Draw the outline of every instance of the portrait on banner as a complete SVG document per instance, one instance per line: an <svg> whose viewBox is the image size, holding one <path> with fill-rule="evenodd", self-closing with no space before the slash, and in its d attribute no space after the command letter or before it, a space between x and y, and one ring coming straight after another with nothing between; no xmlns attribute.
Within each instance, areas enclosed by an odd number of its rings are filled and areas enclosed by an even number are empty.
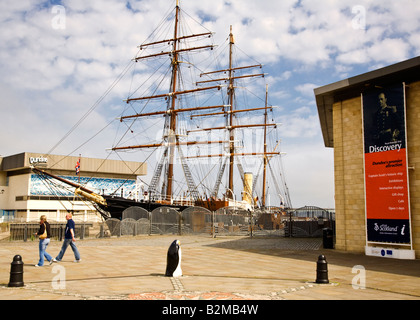
<svg viewBox="0 0 420 320"><path fill-rule="evenodd" d="M366 214L367 239L369 242L410 243L410 213L406 143L405 116L405 101L404 84L400 84L384 87L378 87L362 94L362 102L364 141L365 204Z"/></svg>

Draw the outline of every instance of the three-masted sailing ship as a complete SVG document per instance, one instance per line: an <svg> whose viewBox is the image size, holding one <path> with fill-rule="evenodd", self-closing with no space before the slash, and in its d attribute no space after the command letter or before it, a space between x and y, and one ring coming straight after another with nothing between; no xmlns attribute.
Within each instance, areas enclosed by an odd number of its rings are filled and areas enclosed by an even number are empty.
<svg viewBox="0 0 420 320"><path fill-rule="evenodd" d="M195 33L182 26L183 13L177 1L172 17L172 33L166 33L166 37L141 44L133 62L139 65L141 73L133 74L133 81L147 74L149 85L138 86L125 101L130 112L119 117L118 121L127 127L127 131L115 146L110 149L115 153L137 151L144 152L146 160L157 159L151 180L140 201L110 195L100 195L82 186L72 183L75 193L93 202L104 217L120 218L124 209L134 206L142 207L150 211L161 206L175 207L181 210L190 206L200 206L212 211L229 206L241 207L247 210L267 207L268 171L272 177L272 185L281 201L277 206L292 206L282 171L273 171L271 164L272 159L281 157L278 138L272 147L267 140L270 133L277 132L277 123L267 115L274 110L268 103L268 86L260 87L261 81L252 81L264 77L261 64L237 65L234 56L235 42L231 26L227 44L227 54L218 50L219 59L226 58L225 67L209 69L214 65L208 62L206 52L217 51L212 43L213 33L207 30ZM265 98L258 100L262 105L247 107L238 102L239 90L249 91L246 81L250 81L253 88L259 86ZM241 159L251 158L258 159L252 163L259 163L257 177L245 170ZM238 187L235 177L235 168L239 178L239 183L242 200L235 199L235 191ZM196 61L202 59L207 65L207 70L197 66ZM159 131L150 130L151 125L156 123L164 128ZM145 138L141 143L123 144L127 141L136 139ZM256 186L262 170L262 182L258 193ZM159 71L148 73L147 68L157 66ZM136 126L141 134L132 138ZM38 173L50 175L38 169L33 169ZM241 117L246 118L245 123L238 122ZM250 131L252 135L242 134L244 130ZM164 32L160 28L156 34ZM280 184L285 188L281 191Z"/></svg>

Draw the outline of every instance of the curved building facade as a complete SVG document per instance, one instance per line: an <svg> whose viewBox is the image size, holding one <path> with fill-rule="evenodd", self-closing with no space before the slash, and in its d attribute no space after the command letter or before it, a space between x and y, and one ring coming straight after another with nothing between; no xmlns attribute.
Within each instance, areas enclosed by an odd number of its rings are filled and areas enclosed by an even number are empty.
<svg viewBox="0 0 420 320"><path fill-rule="evenodd" d="M73 182L80 184L98 194L113 194L130 198L137 198L142 192L142 184L138 178L147 174L147 167L145 163L139 162L127 162L112 160L54 155L45 156L37 153L26 152L18 154L0 158L0 221L37 221L42 214L47 215L48 220L65 221L65 216L68 211L72 211L76 219L84 221L95 221L101 219L93 205L89 202L75 196L73 190L66 185L57 181L49 183L41 176L31 171L33 166L52 174Z"/></svg>

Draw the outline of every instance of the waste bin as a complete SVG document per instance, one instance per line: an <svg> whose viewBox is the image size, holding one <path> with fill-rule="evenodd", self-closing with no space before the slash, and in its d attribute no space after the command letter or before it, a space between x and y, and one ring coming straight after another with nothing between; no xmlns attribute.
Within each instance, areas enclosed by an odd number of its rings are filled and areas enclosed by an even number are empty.
<svg viewBox="0 0 420 320"><path fill-rule="evenodd" d="M333 237L333 230L330 228L324 228L323 231L323 248L326 249L332 249L334 248Z"/></svg>

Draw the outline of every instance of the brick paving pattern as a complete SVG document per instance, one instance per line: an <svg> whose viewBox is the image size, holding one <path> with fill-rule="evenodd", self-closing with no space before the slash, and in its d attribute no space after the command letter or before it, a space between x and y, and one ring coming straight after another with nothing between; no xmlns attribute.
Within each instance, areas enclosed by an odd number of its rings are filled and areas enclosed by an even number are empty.
<svg viewBox="0 0 420 320"><path fill-rule="evenodd" d="M349 253L323 248L322 239L261 237L252 238L240 236L225 237L164 235L111 238L76 241L82 257L82 263L73 263L74 257L70 248L61 262L35 269L34 265L38 260L38 241L28 242L0 241L0 300L354 300L420 300L420 260L396 260ZM183 254L182 261L183 276L178 278L165 277L166 255L169 245L175 239L180 239ZM9 288L10 266L15 254L21 254L24 262L24 288ZM324 253L328 262L329 284L315 284L317 256ZM362 288L355 287L355 265L362 265L367 273ZM48 252L54 256L59 252L62 242L52 241L48 247Z"/></svg>

